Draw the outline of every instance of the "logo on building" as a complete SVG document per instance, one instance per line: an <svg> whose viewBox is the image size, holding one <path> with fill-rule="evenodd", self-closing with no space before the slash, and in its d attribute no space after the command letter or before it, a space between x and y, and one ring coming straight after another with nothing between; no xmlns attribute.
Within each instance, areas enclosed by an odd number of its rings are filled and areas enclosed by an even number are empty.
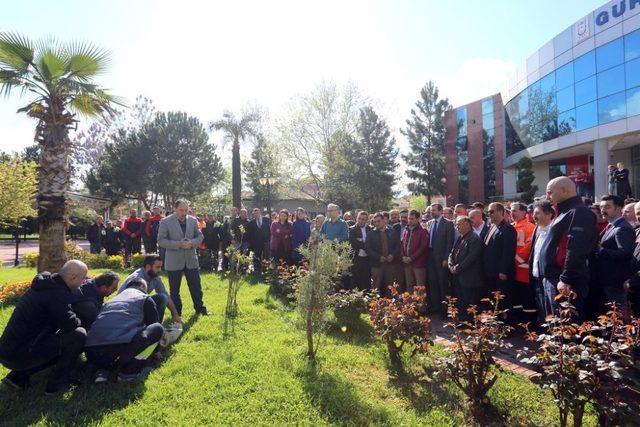
<svg viewBox="0 0 640 427"><path fill-rule="evenodd" d="M596 15L595 20L596 25L600 26L604 25L608 23L613 19L620 18L624 14L627 9L627 0L622 0L620 1L616 1L611 5L610 10L606 9L601 11ZM640 7L640 0L629 0L628 5L629 10L633 10L636 7Z"/></svg>
<svg viewBox="0 0 640 427"><path fill-rule="evenodd" d="M590 23L589 16L585 16L574 25L574 44L577 44L589 38L590 36Z"/></svg>

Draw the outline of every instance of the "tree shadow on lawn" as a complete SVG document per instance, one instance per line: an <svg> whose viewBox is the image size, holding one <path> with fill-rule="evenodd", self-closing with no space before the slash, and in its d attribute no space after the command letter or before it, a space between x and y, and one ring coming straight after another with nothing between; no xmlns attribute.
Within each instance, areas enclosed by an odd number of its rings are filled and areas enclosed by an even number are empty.
<svg viewBox="0 0 640 427"><path fill-rule="evenodd" d="M298 371L298 375L302 382L303 390L310 398L314 406L318 405L322 414L331 422L339 424L358 425L379 425L391 423L390 416L388 408L375 407L363 401L358 395L353 384L335 375L323 371L318 367L309 364Z"/></svg>
<svg viewBox="0 0 640 427"><path fill-rule="evenodd" d="M357 345L367 345L376 343L376 339L375 332L371 324L366 320L360 317L357 320L341 321L338 319L329 323L326 331L326 335L344 342Z"/></svg>

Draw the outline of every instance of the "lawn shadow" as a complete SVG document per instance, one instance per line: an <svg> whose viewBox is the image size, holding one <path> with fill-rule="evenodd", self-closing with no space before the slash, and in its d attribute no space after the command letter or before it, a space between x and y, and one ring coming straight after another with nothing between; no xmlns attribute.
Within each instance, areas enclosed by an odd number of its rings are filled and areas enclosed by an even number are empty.
<svg viewBox="0 0 640 427"><path fill-rule="evenodd" d="M357 345L367 345L376 343L375 331L370 323L361 317L342 321L340 319L330 322L326 331L326 335L344 342Z"/></svg>
<svg viewBox="0 0 640 427"><path fill-rule="evenodd" d="M298 375L301 380L304 392L308 395L314 405L318 405L323 416L332 423L354 425L377 425L390 424L390 414L387 408L375 407L363 401L357 393L353 384L338 376L325 372L321 368L309 364L298 371Z"/></svg>
<svg viewBox="0 0 640 427"><path fill-rule="evenodd" d="M179 342L185 335L193 325L198 319L198 315L192 314L187 321L182 324L183 329L182 333L177 341L162 351L162 361L153 367L158 367L163 363L171 358L176 353L175 344Z"/></svg>

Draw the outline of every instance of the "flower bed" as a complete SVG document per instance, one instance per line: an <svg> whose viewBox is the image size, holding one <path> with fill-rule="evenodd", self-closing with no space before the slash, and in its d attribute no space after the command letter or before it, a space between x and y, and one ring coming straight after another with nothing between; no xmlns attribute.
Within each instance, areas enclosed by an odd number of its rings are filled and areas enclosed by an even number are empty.
<svg viewBox="0 0 640 427"><path fill-rule="evenodd" d="M32 282L18 282L16 283L8 283L0 288L0 304L11 304L17 302L21 296L25 294L30 287Z"/></svg>

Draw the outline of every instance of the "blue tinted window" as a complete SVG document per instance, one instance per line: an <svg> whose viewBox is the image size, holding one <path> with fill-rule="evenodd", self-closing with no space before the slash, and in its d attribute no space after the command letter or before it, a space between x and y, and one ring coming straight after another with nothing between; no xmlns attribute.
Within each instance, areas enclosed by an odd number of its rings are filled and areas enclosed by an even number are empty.
<svg viewBox="0 0 640 427"><path fill-rule="evenodd" d="M595 100L597 96L596 85L596 78L597 77L593 76L589 78L579 82L575 84L575 104L578 106L594 100Z"/></svg>
<svg viewBox="0 0 640 427"><path fill-rule="evenodd" d="M624 56L623 39L619 38L596 49L596 57L597 71L599 72L623 63L624 61Z"/></svg>
<svg viewBox="0 0 640 427"><path fill-rule="evenodd" d="M596 69L595 64L595 55L594 51L592 51L574 60L574 77L576 82L586 78L595 74Z"/></svg>
<svg viewBox="0 0 640 427"><path fill-rule="evenodd" d="M558 132L559 136L568 134L574 131L576 127L575 109L572 109L559 114L557 124Z"/></svg>
<svg viewBox="0 0 640 427"><path fill-rule="evenodd" d="M575 107L574 98L574 86L570 86L557 92L557 103L558 111L562 112L571 109Z"/></svg>
<svg viewBox="0 0 640 427"><path fill-rule="evenodd" d="M624 37L625 51L625 61L629 61L636 58L640 58L640 30L637 30L628 34Z"/></svg>
<svg viewBox="0 0 640 427"><path fill-rule="evenodd" d="M528 113L528 93L525 89L516 99L517 105L518 105L518 109L517 109L519 117L524 118Z"/></svg>
<svg viewBox="0 0 640 427"><path fill-rule="evenodd" d="M489 98L482 101L482 113L483 115L491 113L493 113L493 98Z"/></svg>
<svg viewBox="0 0 640 427"><path fill-rule="evenodd" d="M601 98L618 92L624 90L624 66L622 65L597 74L597 79L598 97Z"/></svg>
<svg viewBox="0 0 640 427"><path fill-rule="evenodd" d="M458 131L458 135L461 136L466 136L467 134L467 113L466 108L459 108L457 111Z"/></svg>
<svg viewBox="0 0 640 427"><path fill-rule="evenodd" d="M574 76L573 63L569 63L556 70L555 75L556 73L556 89L559 90L564 88L573 84L574 80Z"/></svg>
<svg viewBox="0 0 640 427"><path fill-rule="evenodd" d="M597 107L596 102L592 102L581 106L575 109L576 117L576 130L580 130L592 127L597 125L598 123Z"/></svg>
<svg viewBox="0 0 640 427"><path fill-rule="evenodd" d="M640 87L634 89L626 91L627 112L627 116L632 116L640 114Z"/></svg>
<svg viewBox="0 0 640 427"><path fill-rule="evenodd" d="M542 78L540 81L540 87L544 94L547 94L551 92L555 91L555 73L550 73Z"/></svg>
<svg viewBox="0 0 640 427"><path fill-rule="evenodd" d="M483 115L482 118L482 125L484 129L490 129L494 128L494 116L493 111L492 113Z"/></svg>
<svg viewBox="0 0 640 427"><path fill-rule="evenodd" d="M626 98L624 92L621 92L598 100L598 120L600 124L602 124L621 119L626 117Z"/></svg>
<svg viewBox="0 0 640 427"><path fill-rule="evenodd" d="M629 62L625 64L626 74L626 88L632 88L640 85L640 58Z"/></svg>

